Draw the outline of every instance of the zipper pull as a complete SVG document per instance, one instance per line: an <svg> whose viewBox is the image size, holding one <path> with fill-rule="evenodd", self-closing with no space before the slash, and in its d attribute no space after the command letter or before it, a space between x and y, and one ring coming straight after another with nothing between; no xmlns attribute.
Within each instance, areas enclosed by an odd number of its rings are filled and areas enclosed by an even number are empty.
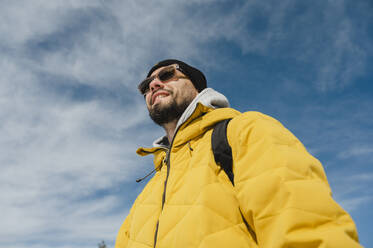
<svg viewBox="0 0 373 248"><path fill-rule="evenodd" d="M191 145L189 140L188 143L187 142L189 150L192 151L193 151L193 147L192 149Z"/></svg>
<svg viewBox="0 0 373 248"><path fill-rule="evenodd" d="M170 154L170 149L167 149L166 154L166 156L164 160L164 162L168 167L169 162L168 164L169 160L169 156L170 158L169 152Z"/></svg>

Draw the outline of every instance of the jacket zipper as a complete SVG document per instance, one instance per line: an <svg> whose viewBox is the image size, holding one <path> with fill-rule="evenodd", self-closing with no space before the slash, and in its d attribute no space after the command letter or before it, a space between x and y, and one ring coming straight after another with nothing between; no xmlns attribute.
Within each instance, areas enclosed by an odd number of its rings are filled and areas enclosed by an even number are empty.
<svg viewBox="0 0 373 248"><path fill-rule="evenodd" d="M161 212L163 211L164 203L165 205L166 195L166 191L167 185L170 169L170 153L172 145L172 142L169 149L167 152L166 159L166 163L167 171L166 178L164 184L164 189L163 193L162 198ZM158 231L159 227L159 217L156 226L155 234L154 239L154 248L156 247Z"/></svg>
<svg viewBox="0 0 373 248"><path fill-rule="evenodd" d="M173 143L175 139L177 133L181 125L176 129L170 145L166 155L166 165L167 171L166 178L164 184L164 189L162 197L161 213L162 213L166 198L166 190L169 176L170 172L170 155ZM158 231L159 227L159 217L156 226L155 234L154 239L154 244L153 248L155 248L156 247Z"/></svg>
<svg viewBox="0 0 373 248"><path fill-rule="evenodd" d="M175 138L178 131L182 125L180 125L176 129L170 145L166 155L166 163L167 171L166 178L164 184L164 189L162 197L161 213L162 213L166 198L166 191L168 179L170 171L170 155L173 143ZM154 244L153 248L156 248L157 238L159 226L159 217L156 226L156 228L154 238ZM192 114L191 115L196 111L194 110ZM183 124L185 124L184 122Z"/></svg>

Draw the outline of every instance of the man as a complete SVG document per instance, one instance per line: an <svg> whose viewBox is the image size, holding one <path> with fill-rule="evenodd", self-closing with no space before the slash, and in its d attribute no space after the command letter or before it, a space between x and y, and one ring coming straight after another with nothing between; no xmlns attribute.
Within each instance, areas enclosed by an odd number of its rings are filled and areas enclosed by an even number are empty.
<svg viewBox="0 0 373 248"><path fill-rule="evenodd" d="M277 121L270 117L257 112L240 113L228 107L228 101L223 95L207 87L205 76L197 69L177 60L166 60L158 63L150 70L147 77L139 86L139 90L144 96L149 113L153 121L165 129L166 135L155 141L153 148L139 148L137 153L142 156L154 154L155 175L148 183L133 205L119 232L115 248L155 247L160 248L176 248L191 247L208 248L231 247L263 247L267 248L288 247L360 247L355 226L349 215L332 199L330 189L323 169L318 160L311 156L297 139ZM216 164L211 146L211 137L215 124L226 119L232 119L227 126L226 134L233 157L232 181L221 167Z"/></svg>

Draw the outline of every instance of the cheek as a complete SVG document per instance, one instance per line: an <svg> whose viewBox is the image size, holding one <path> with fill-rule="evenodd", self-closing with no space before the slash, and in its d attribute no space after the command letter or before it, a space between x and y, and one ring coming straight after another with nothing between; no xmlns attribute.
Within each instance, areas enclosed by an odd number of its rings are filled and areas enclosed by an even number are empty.
<svg viewBox="0 0 373 248"><path fill-rule="evenodd" d="M178 104L180 104L186 101L186 102L190 102L195 98L196 94L194 94L194 92L189 91L187 92L183 92L183 94L179 95L176 100Z"/></svg>
<svg viewBox="0 0 373 248"><path fill-rule="evenodd" d="M198 91L194 88L193 89L191 95L193 99L198 95Z"/></svg>
<svg viewBox="0 0 373 248"><path fill-rule="evenodd" d="M184 92L184 96L188 99L190 100L195 98L196 97L198 93L196 89L195 89L193 85L187 84L186 90Z"/></svg>
<svg viewBox="0 0 373 248"><path fill-rule="evenodd" d="M151 97L149 93L145 98L145 102L148 108L149 108L151 99Z"/></svg>

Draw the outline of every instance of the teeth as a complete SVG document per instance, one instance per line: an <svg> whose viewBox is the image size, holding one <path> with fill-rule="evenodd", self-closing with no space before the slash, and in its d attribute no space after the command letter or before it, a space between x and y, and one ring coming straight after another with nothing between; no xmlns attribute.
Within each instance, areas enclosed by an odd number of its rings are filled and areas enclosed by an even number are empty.
<svg viewBox="0 0 373 248"><path fill-rule="evenodd" d="M167 95L162 94L157 96L156 96L154 100L155 101L159 98L163 98L167 96Z"/></svg>
<svg viewBox="0 0 373 248"><path fill-rule="evenodd" d="M166 96L164 95L160 95L155 98L164 98Z"/></svg>

